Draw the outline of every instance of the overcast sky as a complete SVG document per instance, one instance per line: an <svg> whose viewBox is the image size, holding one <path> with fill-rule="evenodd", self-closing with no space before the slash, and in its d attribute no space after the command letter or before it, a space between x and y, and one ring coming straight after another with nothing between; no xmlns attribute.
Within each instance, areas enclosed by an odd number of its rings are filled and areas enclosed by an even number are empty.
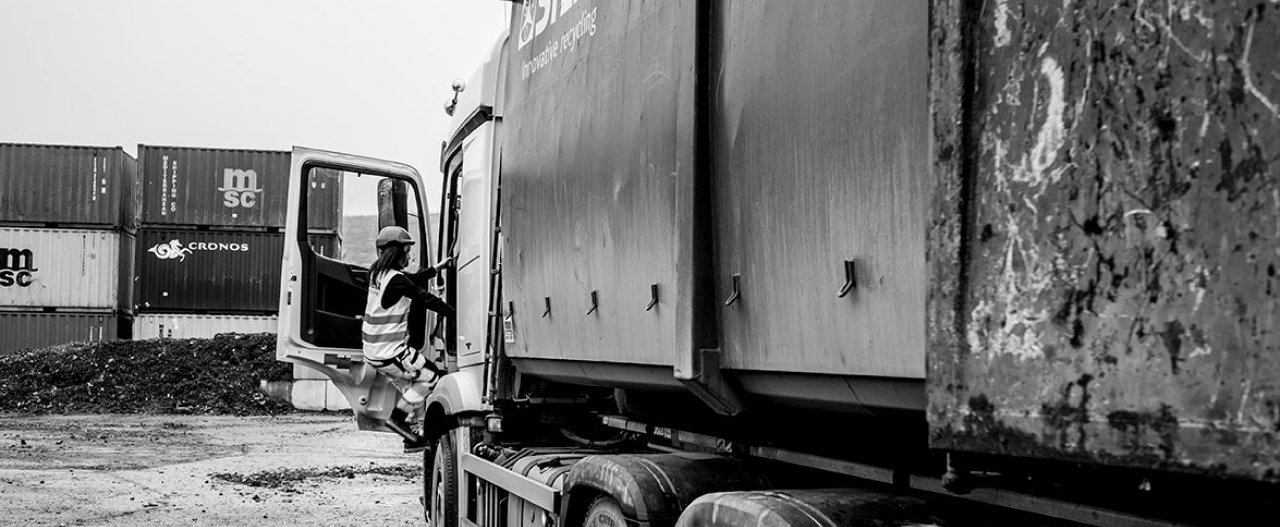
<svg viewBox="0 0 1280 527"><path fill-rule="evenodd" d="M378 157L411 164L425 176L433 209L439 182L439 151L450 120L443 110L453 78L468 79L504 28L509 3L498 0L205 0L0 0L0 142L119 145L135 156L137 143L284 150L299 145Z"/></svg>

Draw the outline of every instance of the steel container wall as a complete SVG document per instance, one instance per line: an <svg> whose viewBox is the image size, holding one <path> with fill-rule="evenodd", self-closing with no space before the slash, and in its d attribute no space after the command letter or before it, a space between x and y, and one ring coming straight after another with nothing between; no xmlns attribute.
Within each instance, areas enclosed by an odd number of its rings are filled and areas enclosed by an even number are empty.
<svg viewBox="0 0 1280 527"><path fill-rule="evenodd" d="M731 298L735 275L740 299L730 306L718 304L724 365L734 369L924 379L924 191L928 176L928 10L925 2L890 0L824 0L802 2L768 1L716 3L713 14L711 143L717 259L717 299ZM843 296L837 294L851 277L857 284ZM853 277L846 276L846 261L853 262Z"/></svg>
<svg viewBox="0 0 1280 527"><path fill-rule="evenodd" d="M121 228L132 231L137 227L139 206L141 198L134 158L118 147L0 143L0 223L69 226L100 226Z"/></svg>
<svg viewBox="0 0 1280 527"><path fill-rule="evenodd" d="M118 231L86 229L53 229L0 227L0 308L128 309L131 302L131 269L135 239L132 235Z"/></svg>
<svg viewBox="0 0 1280 527"><path fill-rule="evenodd" d="M205 315L174 313L140 314L133 319L133 340L139 340L157 338L211 338L220 333L277 333L278 316L218 315Z"/></svg>
<svg viewBox="0 0 1280 527"><path fill-rule="evenodd" d="M92 313L48 313L0 312L0 355L12 354L24 349L37 348L73 342L97 342L116 339L119 331L119 324L128 319L114 314Z"/></svg>
<svg viewBox="0 0 1280 527"><path fill-rule="evenodd" d="M932 445L938 448L1212 474L1280 481L1280 213L1280 59L1280 16L1273 3L1259 0L1181 2L1178 9L1139 3L1058 4L1002 1L995 8L951 0L934 3L930 104L934 113L934 193L928 241L930 267L928 413ZM1076 30L1080 20L1094 21L1086 39Z"/></svg>
<svg viewBox="0 0 1280 527"><path fill-rule="evenodd" d="M143 190L142 223L149 226L203 226L237 228L283 228L287 213L287 190L291 158L290 152L144 145L138 145L138 162ZM308 195L314 206L309 206L308 228L317 231L335 231L341 217L341 179L336 172L326 172Z"/></svg>
<svg viewBox="0 0 1280 527"><path fill-rule="evenodd" d="M279 233L206 231L174 229L156 229L145 227L139 231L136 255L136 287L135 304L137 312L273 312L278 310L280 269L283 251L284 235ZM338 250L337 235L314 235L311 242L321 254L332 256Z"/></svg>
<svg viewBox="0 0 1280 527"><path fill-rule="evenodd" d="M513 302L518 338L507 350L512 357L617 362L670 367L677 351L698 348L690 299L694 294L693 234L695 55L695 2L658 0L638 9L630 3L582 0L563 13L546 10L539 34L532 19L523 25L522 12L533 4L513 9L506 84L508 104L503 121L510 144L502 161L503 226L509 258L504 262L505 286ZM658 309L645 312L652 284L658 284L664 301ZM571 32L582 35L553 57L547 50ZM586 318L593 290L600 307ZM544 298L548 298L554 312L543 318Z"/></svg>

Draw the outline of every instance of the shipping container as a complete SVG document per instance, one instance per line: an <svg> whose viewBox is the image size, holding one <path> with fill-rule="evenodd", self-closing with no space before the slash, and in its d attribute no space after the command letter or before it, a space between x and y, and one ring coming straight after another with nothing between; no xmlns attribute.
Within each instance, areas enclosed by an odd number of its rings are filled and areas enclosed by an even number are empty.
<svg viewBox="0 0 1280 527"><path fill-rule="evenodd" d="M128 318L112 313L58 313L0 312L0 355L12 354L24 349L37 348L73 342L98 342L116 339L120 333L120 324L128 322Z"/></svg>
<svg viewBox="0 0 1280 527"><path fill-rule="evenodd" d="M172 313L149 313L136 316L133 320L133 339L138 340L157 338L210 338L220 333L276 333L278 317L274 316L230 315L207 315Z"/></svg>
<svg viewBox="0 0 1280 527"><path fill-rule="evenodd" d="M268 313L278 310L280 268L283 251L284 235L279 233L205 231L143 227L139 232L136 254L135 308L139 313L176 312L228 313L241 312ZM337 234L312 235L312 243L317 253L332 257L338 249Z"/></svg>
<svg viewBox="0 0 1280 527"><path fill-rule="evenodd" d="M132 267L135 236L116 230L29 228L0 227L0 308L25 310L35 308L129 310L132 300Z"/></svg>
<svg viewBox="0 0 1280 527"><path fill-rule="evenodd" d="M672 389L693 372L701 350L717 349L719 363L745 394L791 404L860 412L873 408L920 412L924 407L924 193L928 175L927 6L920 2L753 2L710 10L707 42L699 43L697 3L670 1L642 10L604 2L580 9L600 33L616 40L586 38L547 67L506 69L502 148L510 154L502 158L502 229L509 258L502 262L504 297L512 302L512 338L505 350L523 373L566 382ZM466 191L490 160L479 152L484 127L474 142L463 141L458 187ZM551 32L512 52L515 64L532 64L557 37ZM459 334L481 333L488 310L467 308L460 299ZM467 204L455 222L463 233L488 220ZM699 91L699 67L715 72ZM688 50L705 49L705 65Z"/></svg>
<svg viewBox="0 0 1280 527"><path fill-rule="evenodd" d="M287 210L286 192L291 159L291 152L144 145L138 145L138 162L143 190L142 223L149 226L203 226L245 229L277 229L283 227ZM308 228L317 232L333 232L338 229L342 212L342 179L337 171L323 170L313 178L308 196L317 206L309 208Z"/></svg>
<svg viewBox="0 0 1280 527"><path fill-rule="evenodd" d="M0 224L79 227L96 226L119 228L132 231L137 227L141 193L135 159L118 147L0 143Z"/></svg>

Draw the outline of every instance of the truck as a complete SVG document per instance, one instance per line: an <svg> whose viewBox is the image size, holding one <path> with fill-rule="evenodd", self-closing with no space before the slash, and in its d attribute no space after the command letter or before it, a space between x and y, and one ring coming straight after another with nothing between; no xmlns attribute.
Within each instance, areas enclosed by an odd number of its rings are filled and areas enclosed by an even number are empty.
<svg viewBox="0 0 1280 527"><path fill-rule="evenodd" d="M422 176L408 165L306 148L294 149L281 286L278 358L322 373L347 397L360 429L432 440L423 460L424 520L432 526L1043 525L1187 525L1250 522L1273 515L1280 478L1280 163L1280 8L1265 0L1130 2L903 0L528 0L512 2L508 29L446 107L453 125L441 144L439 225L429 224ZM390 421L398 392L360 359L360 327L368 267L319 255L306 244L308 176L321 169L341 170L377 181L378 226L403 225L418 241L416 263L455 257L434 284L457 316L413 315L424 347L447 372L428 398L420 431Z"/></svg>

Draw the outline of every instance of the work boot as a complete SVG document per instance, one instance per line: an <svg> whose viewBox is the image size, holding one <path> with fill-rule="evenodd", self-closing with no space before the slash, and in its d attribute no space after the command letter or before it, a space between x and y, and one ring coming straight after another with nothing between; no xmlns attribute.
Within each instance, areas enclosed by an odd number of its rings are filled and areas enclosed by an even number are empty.
<svg viewBox="0 0 1280 527"><path fill-rule="evenodd" d="M408 439L403 439L404 453L410 454L429 451L431 448L431 441L427 438L421 437L416 441L412 441Z"/></svg>

